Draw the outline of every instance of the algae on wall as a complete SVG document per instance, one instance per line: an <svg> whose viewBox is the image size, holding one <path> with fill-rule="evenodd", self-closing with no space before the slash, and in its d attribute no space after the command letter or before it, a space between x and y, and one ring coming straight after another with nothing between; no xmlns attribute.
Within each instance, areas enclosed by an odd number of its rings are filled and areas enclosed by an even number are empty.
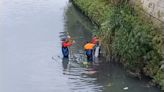
<svg viewBox="0 0 164 92"><path fill-rule="evenodd" d="M131 3L138 8L140 8L141 12L143 10L146 14L146 15L150 17L154 24L160 28L161 28L161 29L163 32L162 31L163 36L162 38L164 42L164 39L164 0L131 0ZM163 50L163 58L164 56L164 46L162 52Z"/></svg>
<svg viewBox="0 0 164 92"><path fill-rule="evenodd" d="M164 77L163 76L162 71L160 68L160 64L162 60L162 43L163 45L162 36L162 31L156 27L152 23L147 16L140 16L140 14L135 11L127 2L129 0L120 0L123 1L127 1L125 2L118 2L121 4L117 4L117 2L110 2L108 1L114 1L112 0L73 0L73 3L81 9L84 13L86 15L92 20L101 26L98 32L96 33L101 37L103 46L106 50L108 55L109 53L111 57L113 57L117 58L120 57L122 63L130 70L139 74L142 73L155 79L154 80L154 81L162 86Z"/></svg>
<svg viewBox="0 0 164 92"><path fill-rule="evenodd" d="M142 6L142 7L145 11L146 12L158 20L163 21L164 23L164 6L163 8L164 4L164 0L131 0L133 3L137 5Z"/></svg>

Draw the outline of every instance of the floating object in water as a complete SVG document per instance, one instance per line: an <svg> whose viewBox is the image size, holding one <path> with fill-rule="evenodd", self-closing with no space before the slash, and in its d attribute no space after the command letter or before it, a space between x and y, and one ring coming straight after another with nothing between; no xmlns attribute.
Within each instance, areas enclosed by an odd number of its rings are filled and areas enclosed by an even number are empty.
<svg viewBox="0 0 164 92"><path fill-rule="evenodd" d="M106 86L111 87L113 85L110 83Z"/></svg>
<svg viewBox="0 0 164 92"><path fill-rule="evenodd" d="M83 66L87 68L88 66L89 68L89 63L87 61L83 61L85 62L82 62Z"/></svg>
<svg viewBox="0 0 164 92"><path fill-rule="evenodd" d="M149 84L147 84L142 87L150 88L152 86Z"/></svg>
<svg viewBox="0 0 164 92"><path fill-rule="evenodd" d="M83 74L92 75L98 72L96 71L88 71Z"/></svg>
<svg viewBox="0 0 164 92"><path fill-rule="evenodd" d="M88 65L88 62L84 61L86 62L83 62L84 65Z"/></svg>
<svg viewBox="0 0 164 92"><path fill-rule="evenodd" d="M128 90L128 87L125 87L122 89L127 90Z"/></svg>

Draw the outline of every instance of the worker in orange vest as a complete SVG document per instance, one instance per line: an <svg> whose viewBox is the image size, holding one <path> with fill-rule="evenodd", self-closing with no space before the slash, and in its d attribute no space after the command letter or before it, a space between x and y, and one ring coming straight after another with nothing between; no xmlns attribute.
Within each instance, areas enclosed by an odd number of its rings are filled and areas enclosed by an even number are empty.
<svg viewBox="0 0 164 92"><path fill-rule="evenodd" d="M84 50L87 52L85 53L87 57L87 61L91 63L93 62L93 50L95 46L96 45L90 42L87 42L84 46Z"/></svg>

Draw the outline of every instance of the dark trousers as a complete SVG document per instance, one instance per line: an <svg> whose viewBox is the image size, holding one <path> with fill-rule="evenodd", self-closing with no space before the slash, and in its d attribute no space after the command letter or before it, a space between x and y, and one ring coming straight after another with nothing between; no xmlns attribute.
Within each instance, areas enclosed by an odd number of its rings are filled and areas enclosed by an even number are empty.
<svg viewBox="0 0 164 92"><path fill-rule="evenodd" d="M63 58L62 61L63 69L67 69L68 68L69 58Z"/></svg>
<svg viewBox="0 0 164 92"><path fill-rule="evenodd" d="M69 51L68 47L62 47L62 53L64 58L68 58L69 56Z"/></svg>
<svg viewBox="0 0 164 92"><path fill-rule="evenodd" d="M87 55L87 60L88 62L92 62L93 60L92 55Z"/></svg>
<svg viewBox="0 0 164 92"><path fill-rule="evenodd" d="M94 61L93 60L93 50L86 50L87 61L90 62Z"/></svg>

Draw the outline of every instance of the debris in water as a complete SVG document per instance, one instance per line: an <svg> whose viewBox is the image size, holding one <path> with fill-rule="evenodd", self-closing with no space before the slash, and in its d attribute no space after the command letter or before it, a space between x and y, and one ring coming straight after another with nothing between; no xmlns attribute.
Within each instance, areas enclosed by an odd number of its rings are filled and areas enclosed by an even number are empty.
<svg viewBox="0 0 164 92"><path fill-rule="evenodd" d="M97 71L86 71L82 74L89 75L93 75L97 73Z"/></svg>
<svg viewBox="0 0 164 92"><path fill-rule="evenodd" d="M110 83L106 86L111 87L113 85Z"/></svg>
<svg viewBox="0 0 164 92"><path fill-rule="evenodd" d="M152 87L148 84L144 85L143 87L149 88Z"/></svg>
<svg viewBox="0 0 164 92"><path fill-rule="evenodd" d="M83 62L84 65L87 65L89 63L87 62Z"/></svg>
<svg viewBox="0 0 164 92"><path fill-rule="evenodd" d="M125 87L122 89L127 90L128 90L128 87Z"/></svg>

